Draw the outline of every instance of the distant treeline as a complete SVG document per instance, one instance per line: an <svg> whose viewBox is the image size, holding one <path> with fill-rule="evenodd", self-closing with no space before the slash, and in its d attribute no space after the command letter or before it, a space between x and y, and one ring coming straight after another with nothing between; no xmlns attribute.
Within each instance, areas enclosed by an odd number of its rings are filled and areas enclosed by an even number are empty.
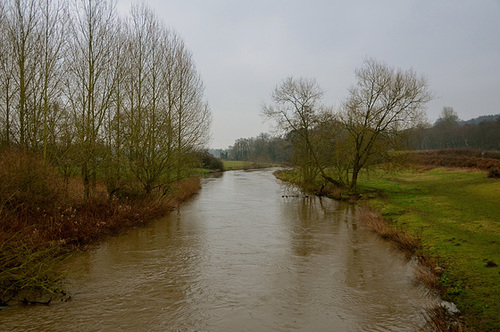
<svg viewBox="0 0 500 332"><path fill-rule="evenodd" d="M449 149L464 148L471 148L485 150L500 150L500 114L489 116L484 116L467 121L460 121L452 108L445 107L440 117L432 127L417 129L412 142L412 146L416 149L421 150Z"/></svg>
<svg viewBox="0 0 500 332"><path fill-rule="evenodd" d="M277 137L273 137L266 133L262 133L256 137L248 138L240 138L235 141L234 144L226 149L211 150L210 152L216 156L226 160L249 161L254 161L278 163L284 163L290 161L292 150L290 141L285 138Z"/></svg>
<svg viewBox="0 0 500 332"><path fill-rule="evenodd" d="M432 150L447 149L468 148L484 150L500 150L500 114L489 116L483 116L466 121L460 121L453 111L452 116L443 113L433 126L416 129L411 139L411 147L417 150ZM249 161L259 161L283 163L289 162L293 151L291 142L288 138L274 137L266 133L262 133L256 137L248 138L238 138L233 145L225 149L209 150L212 154L223 159Z"/></svg>

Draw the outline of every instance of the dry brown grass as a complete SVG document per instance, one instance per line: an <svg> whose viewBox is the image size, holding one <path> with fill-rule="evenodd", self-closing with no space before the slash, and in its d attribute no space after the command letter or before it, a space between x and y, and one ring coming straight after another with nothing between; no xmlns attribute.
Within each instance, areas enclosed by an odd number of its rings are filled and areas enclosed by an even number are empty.
<svg viewBox="0 0 500 332"><path fill-rule="evenodd" d="M400 249L409 254L414 254L420 246L420 240L417 238L409 234L408 231L391 226L384 220L380 214L371 210L367 207L363 207L357 212L357 217L361 220L371 229L383 238L391 241Z"/></svg>
<svg viewBox="0 0 500 332"><path fill-rule="evenodd" d="M56 213L41 215L42 219L36 224L40 225L33 231L45 241L58 241L70 246L79 246L88 244L107 236L115 234L126 228L144 225L149 221L160 217L166 214L175 207L198 192L200 188L200 182L199 178L184 179L172 184L170 191L165 195L155 192L149 196L131 199L109 199L103 185L89 202L83 202L79 194L83 192L83 184L74 179L71 186L77 204L63 205L57 208Z"/></svg>
<svg viewBox="0 0 500 332"><path fill-rule="evenodd" d="M427 310L427 318L426 330L429 330L439 332L467 332L468 330L466 326L463 322L461 318L453 314L451 314L447 308L441 305L439 305L434 307Z"/></svg>
<svg viewBox="0 0 500 332"><path fill-rule="evenodd" d="M421 249L421 240L409 234L406 230L397 228L389 224L384 220L380 214L364 206L357 212L357 217L376 233L385 239L390 241L409 256L416 256L419 263L415 269L414 273L416 280L428 288L435 291L439 294L444 290L439 278L444 271L431 257L422 253ZM441 305L439 305L427 310L427 322L425 330L440 331L466 332L467 329L461 318Z"/></svg>
<svg viewBox="0 0 500 332"><path fill-rule="evenodd" d="M493 168L500 169L500 152L475 150L476 149L449 149L443 150L420 151L412 153L410 159L414 164L437 167L448 167L473 168L483 170L488 170Z"/></svg>

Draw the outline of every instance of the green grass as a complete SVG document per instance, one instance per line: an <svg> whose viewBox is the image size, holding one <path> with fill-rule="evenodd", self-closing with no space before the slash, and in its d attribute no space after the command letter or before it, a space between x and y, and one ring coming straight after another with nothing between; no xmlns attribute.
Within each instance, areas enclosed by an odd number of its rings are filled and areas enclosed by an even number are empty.
<svg viewBox="0 0 500 332"><path fill-rule="evenodd" d="M500 330L500 267L486 267L492 263L500 265L500 180L487 178L486 172L451 171L437 168L429 171L420 172L407 170L391 174L371 173L370 177L364 176L359 183L361 190L371 196L375 191L379 198L369 201L370 206L382 213L383 217L422 239L423 250L435 258L445 271L440 280L445 287L444 299L455 302L460 310L465 314L466 322L473 330Z"/></svg>
<svg viewBox="0 0 500 332"><path fill-rule="evenodd" d="M223 161L224 165L224 169L227 171L233 170L254 169L262 168L275 167L279 166L279 164L268 163L264 162L239 161L231 161L225 160Z"/></svg>

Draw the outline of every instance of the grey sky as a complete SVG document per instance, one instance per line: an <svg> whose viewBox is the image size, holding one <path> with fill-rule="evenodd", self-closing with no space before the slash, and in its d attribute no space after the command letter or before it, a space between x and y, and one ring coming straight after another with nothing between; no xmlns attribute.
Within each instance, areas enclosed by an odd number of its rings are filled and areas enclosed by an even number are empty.
<svg viewBox="0 0 500 332"><path fill-rule="evenodd" d="M210 147L225 148L238 138L255 136L268 130L269 126L260 115L262 102L269 102L272 89L288 76L314 78L326 92L324 101L326 105L337 106L347 95L348 88L354 84L354 70L362 65L364 58L372 57L391 66L405 69L412 68L427 78L436 97L428 106L427 114L430 121L435 121L444 106L452 106L463 120L483 115L500 113L500 0L407 0L365 0L361 1L293 0L255 0L249 1L209 0L142 0L152 8L166 25L179 33L192 53L206 87L206 98L213 112L212 141ZM131 0L117 0L120 12L127 13L130 7Z"/></svg>

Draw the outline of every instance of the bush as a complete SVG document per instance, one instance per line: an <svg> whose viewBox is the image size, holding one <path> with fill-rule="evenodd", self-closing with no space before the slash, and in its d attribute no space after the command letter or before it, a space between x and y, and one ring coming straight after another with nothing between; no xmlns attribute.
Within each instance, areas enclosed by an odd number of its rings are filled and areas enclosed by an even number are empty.
<svg viewBox="0 0 500 332"><path fill-rule="evenodd" d="M39 213L40 209L48 210L53 208L56 202L61 195L60 182L56 170L38 157L26 153L14 151L5 151L0 154L0 207L19 213L27 213L31 215Z"/></svg>
<svg viewBox="0 0 500 332"><path fill-rule="evenodd" d="M224 171L224 165L222 160L213 156L208 151L204 151L199 154L202 166L204 168L211 170L215 170Z"/></svg>
<svg viewBox="0 0 500 332"><path fill-rule="evenodd" d="M497 168L494 167L490 168L490 169L488 173L488 177L491 178L500 178L500 172Z"/></svg>

